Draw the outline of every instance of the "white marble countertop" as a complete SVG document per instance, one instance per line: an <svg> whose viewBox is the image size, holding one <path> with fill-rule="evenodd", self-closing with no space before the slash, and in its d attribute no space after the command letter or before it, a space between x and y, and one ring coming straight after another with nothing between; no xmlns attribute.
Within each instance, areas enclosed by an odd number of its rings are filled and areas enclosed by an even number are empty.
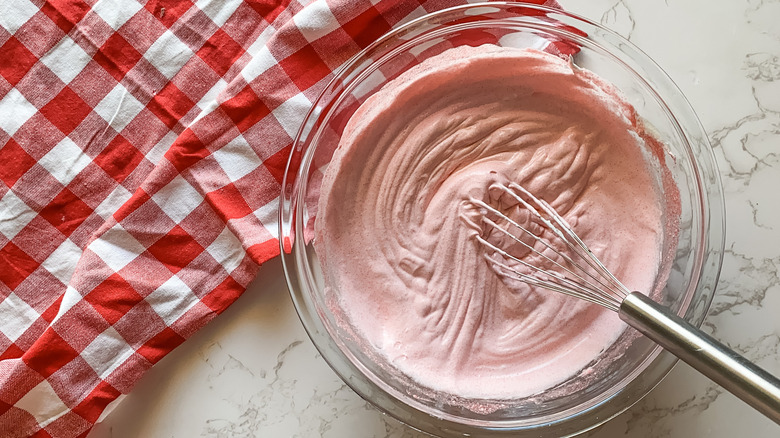
<svg viewBox="0 0 780 438"><path fill-rule="evenodd" d="M780 125L780 0L754 0L714 2L703 0L667 0L663 2L632 0L560 1L565 7L604 24L632 40L663 67L687 95L711 138L724 184L727 214L726 254L717 293L705 323L706 330L773 373L780 373ZM424 437L369 406L338 379L318 354L302 328L287 292L279 260L266 264L249 290L226 312L155 366L105 421L95 427L88 438L163 437L266 437L413 438ZM682 363L666 379L637 405L586 437L780 437L779 428Z"/></svg>

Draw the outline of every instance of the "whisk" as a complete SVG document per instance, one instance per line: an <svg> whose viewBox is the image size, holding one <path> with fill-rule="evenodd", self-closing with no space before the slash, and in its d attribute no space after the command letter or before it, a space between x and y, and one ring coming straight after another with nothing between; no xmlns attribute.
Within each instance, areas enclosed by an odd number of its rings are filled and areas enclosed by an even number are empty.
<svg viewBox="0 0 780 438"><path fill-rule="evenodd" d="M497 208L477 199L470 199L472 216L462 216L466 221L481 228L482 232L474 237L486 249L485 258L499 275L517 281L579 298L617 312L622 320L775 422L780 424L780 380L775 377L641 293L630 290L614 276L575 233L566 221L549 205L516 183L504 184L494 183L490 190L500 190L526 212L535 226L528 226L512 219ZM518 257L513 249L520 248L550 268L541 267L527 257Z"/></svg>

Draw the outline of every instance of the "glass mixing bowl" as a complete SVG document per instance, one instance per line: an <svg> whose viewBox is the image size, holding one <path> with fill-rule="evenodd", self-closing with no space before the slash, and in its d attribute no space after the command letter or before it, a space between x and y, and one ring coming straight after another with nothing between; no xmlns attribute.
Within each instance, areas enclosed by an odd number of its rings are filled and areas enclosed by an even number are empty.
<svg viewBox="0 0 780 438"><path fill-rule="evenodd" d="M709 308L720 269L724 242L724 209L720 182L707 137L686 99L665 73L641 51L620 36L584 18L544 6L499 2L456 7L429 14L391 31L345 64L314 103L297 137L285 175L280 207L280 237L283 265L295 307L311 339L329 365L358 394L384 412L413 427L440 436L558 436L569 436L595 427L630 407L659 383L675 364L677 359L631 329L623 335L628 347L614 350L610 367L603 369L597 379L574 378L536 397L513 400L471 400L410 385L409 377L389 370L383 359L362 350L355 334L341 326L324 297L325 280L312 241L320 183L345 125L358 106L387 82L424 60L454 46L492 44L504 46L542 48L558 53L571 54L574 65L589 69L619 87L650 131L666 148L665 160L680 191L681 211L679 240L671 252L674 258L672 270L656 299L698 327ZM468 408L493 402L491 412Z"/></svg>

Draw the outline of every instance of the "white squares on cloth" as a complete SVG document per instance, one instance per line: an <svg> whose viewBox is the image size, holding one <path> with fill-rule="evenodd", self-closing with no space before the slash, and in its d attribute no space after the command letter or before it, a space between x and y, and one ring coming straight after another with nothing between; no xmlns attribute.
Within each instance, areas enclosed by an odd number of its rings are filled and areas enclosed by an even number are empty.
<svg viewBox="0 0 780 438"><path fill-rule="evenodd" d="M242 135L240 135L212 154L214 158L219 164L222 170L226 173L230 180L234 182L240 179L259 167L263 163Z"/></svg>
<svg viewBox="0 0 780 438"><path fill-rule="evenodd" d="M163 320L169 326L175 322L198 302L198 297L194 295L189 287L178 277L174 275L157 289L145 298L147 302Z"/></svg>
<svg viewBox="0 0 780 438"><path fill-rule="evenodd" d="M278 227L278 209L280 201L280 197L277 198L256 210L254 213L263 226L273 237L278 239L279 230Z"/></svg>
<svg viewBox="0 0 780 438"><path fill-rule="evenodd" d="M227 226L222 231L206 250L229 274L238 266L245 256L245 252L240 241Z"/></svg>
<svg viewBox="0 0 780 438"><path fill-rule="evenodd" d="M109 327L92 341L80 354L81 358L86 361L99 377L103 379L110 375L117 367L125 362L132 354L135 351L113 327Z"/></svg>
<svg viewBox="0 0 780 438"><path fill-rule="evenodd" d="M56 316L53 321L57 321L60 317L66 313L74 306L78 303L82 301L83 295L77 290L73 287L69 285L64 293Z"/></svg>
<svg viewBox="0 0 780 438"><path fill-rule="evenodd" d="M241 74L248 83L250 82L278 63L278 62L270 52L267 46L264 46L256 53L246 66L242 69Z"/></svg>
<svg viewBox="0 0 780 438"><path fill-rule="evenodd" d="M261 33L250 46L246 51L253 57L257 55L262 49L267 47L267 43L271 38L277 31L274 27L269 24Z"/></svg>
<svg viewBox="0 0 780 438"><path fill-rule="evenodd" d="M173 78L178 71L185 65L194 54L190 48L185 44L174 34L170 30L166 30L149 48L144 55L149 62L168 79Z"/></svg>
<svg viewBox="0 0 780 438"><path fill-rule="evenodd" d="M61 141L44 156L39 160L39 164L45 168L51 175L64 185L66 185L91 162L91 158L82 151L70 138L66 137Z"/></svg>
<svg viewBox="0 0 780 438"><path fill-rule="evenodd" d="M6 29L9 33L13 34L40 9L28 0L2 0L0 3L0 26Z"/></svg>
<svg viewBox="0 0 780 438"><path fill-rule="evenodd" d="M119 184L93 211L105 220L108 220L118 208L131 198L132 194L129 190Z"/></svg>
<svg viewBox="0 0 780 438"><path fill-rule="evenodd" d="M44 427L63 415L69 411L69 408L65 405L47 380L44 380L28 392L13 406L26 411L32 414L38 423L40 427Z"/></svg>
<svg viewBox="0 0 780 438"><path fill-rule="evenodd" d="M97 255L116 273L145 251L143 245L134 238L121 225L116 224L99 238L93 241L87 248Z"/></svg>
<svg viewBox="0 0 780 438"><path fill-rule="evenodd" d="M295 138L304 118L310 109L312 104L303 93L299 93L284 102L272 111L273 114L287 134L293 139Z"/></svg>
<svg viewBox="0 0 780 438"><path fill-rule="evenodd" d="M303 10L294 15L293 20L298 29L309 42L314 41L339 28L340 24L329 8L325 0L318 0L306 6Z"/></svg>
<svg viewBox="0 0 780 438"><path fill-rule="evenodd" d="M66 36L46 54L41 58L41 62L45 65L65 83L70 83L84 68L89 62L91 58L74 40Z"/></svg>
<svg viewBox="0 0 780 438"><path fill-rule="evenodd" d="M31 117L36 113L37 108L28 101L16 88L12 88L0 101L0 129L4 130L10 136L14 135L21 126Z"/></svg>
<svg viewBox="0 0 780 438"><path fill-rule="evenodd" d="M219 79L200 100L196 105L202 110L192 122L193 124L210 113L216 108L218 107L217 98L221 92L227 88L227 82L223 79Z"/></svg>
<svg viewBox="0 0 780 438"><path fill-rule="evenodd" d="M198 8L208 16L217 26L222 27L226 22L230 18L241 3L242 2L237 1L213 0L199 0L195 3L195 7Z"/></svg>
<svg viewBox="0 0 780 438"><path fill-rule="evenodd" d="M152 199L174 222L179 223L184 219L196 208L202 203L203 199L200 193L196 190L182 177L177 175L173 180L164 187L152 195Z"/></svg>
<svg viewBox="0 0 780 438"><path fill-rule="evenodd" d="M113 128L118 132L120 131L136 117L145 106L140 102L121 84L118 84L95 106L94 111L102 117Z"/></svg>
<svg viewBox="0 0 780 438"><path fill-rule="evenodd" d="M142 8L142 4L139 2L120 0L100 0L92 8L105 22L116 31L138 12Z"/></svg>
<svg viewBox="0 0 780 438"><path fill-rule="evenodd" d="M14 342L40 317L39 313L30 306L21 298L12 292L4 300L0 301L0 321L4 321L0 326L0 332L13 342Z"/></svg>
<svg viewBox="0 0 780 438"><path fill-rule="evenodd" d="M68 283L74 271L82 252L80 248L74 243L70 239L66 239L63 243L60 244L42 264L43 269L44 268L64 284Z"/></svg>
<svg viewBox="0 0 780 438"><path fill-rule="evenodd" d="M10 240L29 223L32 219L36 217L37 213L33 210L20 198L10 189L0 200L0 233Z"/></svg>
<svg viewBox="0 0 780 438"><path fill-rule="evenodd" d="M169 131L145 154L145 158L151 163L157 165L171 146L175 141L177 137L176 133L172 131Z"/></svg>

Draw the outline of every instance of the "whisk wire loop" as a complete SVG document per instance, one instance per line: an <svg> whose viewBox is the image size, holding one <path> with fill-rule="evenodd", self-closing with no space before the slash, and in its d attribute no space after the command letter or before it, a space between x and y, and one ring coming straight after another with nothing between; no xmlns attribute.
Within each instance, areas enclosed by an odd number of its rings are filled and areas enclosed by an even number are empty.
<svg viewBox="0 0 780 438"><path fill-rule="evenodd" d="M611 273L572 229L568 222L547 203L539 199L523 187L516 183L510 183L509 187L500 185L503 190L525 206L552 231L561 238L570 250L577 255L592 268L597 275L583 269L592 278L604 287L605 291L613 293L619 301L626 297L631 291ZM516 190L522 193L530 200L544 211L559 227L555 226L520 196L511 190ZM611 285L601 282L605 277Z"/></svg>
<svg viewBox="0 0 780 438"><path fill-rule="evenodd" d="M528 249L563 270L574 276L581 281L587 283L587 280L572 270L552 259L535 248L522 240L499 225L494 221L487 217L482 217L483 222L502 234ZM477 201L479 204L501 216L513 226L521 230L535 240L553 251L558 252L548 242L510 218L504 216L498 211L481 201ZM547 271L536 266L528 263L511 255L491 244L485 240L480 238L485 245L507 257L533 270L549 274L558 274L553 271ZM565 254L561 254L565 260L571 264L575 264L573 260Z"/></svg>
<svg viewBox="0 0 780 438"><path fill-rule="evenodd" d="M591 303L596 304L614 311L618 311L619 307L612 301L603 299L591 289L579 283L570 280L558 274L554 275L556 281L561 282L550 281L529 275L520 273L516 270L502 263L491 260L495 268L502 270L507 278L517 280L533 286L538 286L549 290L578 298Z"/></svg>
<svg viewBox="0 0 780 438"><path fill-rule="evenodd" d="M571 276L571 278L554 270L544 269L519 258L498 247L478 235L477 240L483 245L501 256L540 274L544 275L544 278L534 275L525 274L485 254L485 259L496 268L499 268L504 276L529 284L546 288L555 291L568 294L617 311L617 306L613 300L603 298L598 286L573 270L549 257L511 233L489 218L483 216L482 219L484 223L526 248ZM522 230L536 241L558 253L548 242L511 219L506 218L510 224ZM567 254L560 254L568 264L575 265L575 263ZM483 206L489 210L494 210L490 206L479 201L474 201L478 205Z"/></svg>
<svg viewBox="0 0 780 438"><path fill-rule="evenodd" d="M513 255L479 235L475 236L478 242L492 253L501 257L492 257L485 253L485 258L500 275L522 282L572 296L617 311L622 301L630 292L603 264L572 230L569 224L550 206L516 183L507 185L497 184L493 186L502 190L526 210L534 222L550 232L558 243L553 243L551 239L531 230L505 214L500 210L479 199L470 199L470 204L479 209L481 222L497 232L539 256L549 267L541 267ZM544 253L547 250L551 251L558 260ZM500 259L514 262L513 267ZM535 244L542 245L540 250Z"/></svg>

